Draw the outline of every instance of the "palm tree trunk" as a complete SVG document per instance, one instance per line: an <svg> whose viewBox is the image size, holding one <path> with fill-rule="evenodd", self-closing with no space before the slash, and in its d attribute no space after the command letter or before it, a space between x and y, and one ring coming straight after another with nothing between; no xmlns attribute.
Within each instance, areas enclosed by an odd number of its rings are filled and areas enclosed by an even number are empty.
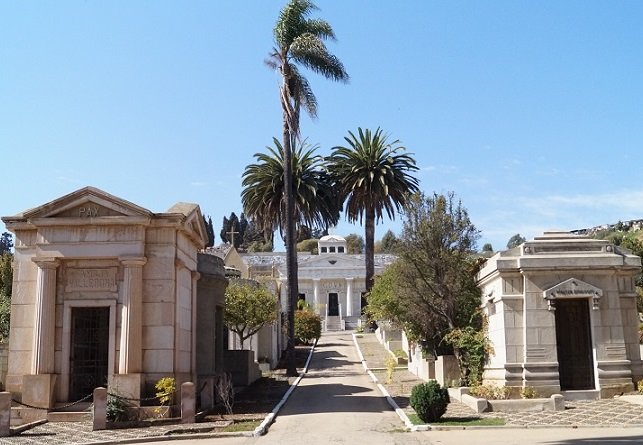
<svg viewBox="0 0 643 445"><path fill-rule="evenodd" d="M295 220L292 184L292 165L291 160L292 156L291 135L291 131L286 113L284 113L283 131L284 187L284 201L285 213L284 218L287 278L286 290L287 302L287 327L288 337L286 353L286 363L287 367L286 374L289 376L298 376L295 360L295 331L294 327L295 319L295 312L298 296L298 278L296 244L294 225Z"/></svg>
<svg viewBox="0 0 643 445"><path fill-rule="evenodd" d="M365 257L366 279L365 285L367 293L371 291L374 283L374 247L375 225L375 209L371 207L366 209L365 216Z"/></svg>

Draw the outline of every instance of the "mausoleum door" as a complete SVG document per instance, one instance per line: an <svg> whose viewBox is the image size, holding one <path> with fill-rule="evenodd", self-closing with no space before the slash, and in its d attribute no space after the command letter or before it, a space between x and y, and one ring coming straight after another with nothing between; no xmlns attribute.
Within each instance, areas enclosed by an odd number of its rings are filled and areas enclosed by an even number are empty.
<svg viewBox="0 0 643 445"><path fill-rule="evenodd" d="M339 307L338 294L336 293L329 293L328 296L328 316L339 316Z"/></svg>
<svg viewBox="0 0 643 445"><path fill-rule="evenodd" d="M109 326L109 307L78 307L72 309L71 328L70 381L70 401L76 401L90 393L97 387L106 385L108 372Z"/></svg>
<svg viewBox="0 0 643 445"><path fill-rule="evenodd" d="M589 303L587 299L557 299L555 306L557 352L558 356L560 385L562 390L582 390L595 389L592 346L590 324Z"/></svg>

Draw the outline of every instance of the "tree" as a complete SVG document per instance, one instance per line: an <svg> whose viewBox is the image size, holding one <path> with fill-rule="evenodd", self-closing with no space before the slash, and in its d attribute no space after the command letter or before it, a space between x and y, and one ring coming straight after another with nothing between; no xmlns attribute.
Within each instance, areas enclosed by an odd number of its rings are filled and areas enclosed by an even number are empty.
<svg viewBox="0 0 643 445"><path fill-rule="evenodd" d="M453 193L442 195L434 194L429 196L419 193L412 196L405 204L403 227L397 250L398 259L393 270L395 274L392 278L393 294L399 301L394 306L393 316L418 339L426 340L428 349L438 350L447 334L470 326L479 331L482 327L482 318L478 309L480 302L480 292L474 279L480 264L475 255L479 232L471 222L467 212L460 202L455 200ZM450 343L460 364L464 377L470 371L464 367L466 356L460 344L455 342Z"/></svg>
<svg viewBox="0 0 643 445"><path fill-rule="evenodd" d="M14 245L12 235L5 231L0 237L0 342L7 341L9 336L12 288L13 271L12 269L13 255L11 251Z"/></svg>
<svg viewBox="0 0 643 445"><path fill-rule="evenodd" d="M311 239L304 240L300 242L298 242L297 247L297 251L300 252L305 252L314 254L318 254L318 244L319 240L311 238Z"/></svg>
<svg viewBox="0 0 643 445"><path fill-rule="evenodd" d="M526 238L522 237L519 233L517 233L510 238L507 243L507 249L511 249L520 245L526 241Z"/></svg>
<svg viewBox="0 0 643 445"><path fill-rule="evenodd" d="M410 173L418 170L414 158L409 154L404 153L406 149L401 145L399 140L390 141L380 128L373 132L359 128L357 135L349 131L349 136L344 138L348 145L334 147L329 158L329 171L338 194L345 203L346 216L349 222L364 222L365 236L366 292L372 288L374 276L374 246L375 224L383 219L384 212L389 218L394 219L395 211L399 211L405 202L407 194L419 191L418 182Z"/></svg>
<svg viewBox="0 0 643 445"><path fill-rule="evenodd" d="M243 237L240 228L241 228L239 219L235 212L231 212L229 219L224 216L221 230L220 235L221 241L227 243L232 243L234 239L234 247L239 247L242 241Z"/></svg>
<svg viewBox="0 0 643 445"><path fill-rule="evenodd" d="M345 237L347 244L347 253L352 254L362 254L364 251L364 241L363 237L357 234L351 233Z"/></svg>
<svg viewBox="0 0 643 445"><path fill-rule="evenodd" d="M482 252L493 252L493 247L491 243L485 243L482 248Z"/></svg>
<svg viewBox="0 0 643 445"><path fill-rule="evenodd" d="M3 232L0 236L0 254L9 253L10 253L14 245L12 235L8 232Z"/></svg>
<svg viewBox="0 0 643 445"><path fill-rule="evenodd" d="M291 168L292 146L300 136L299 125L300 110L302 106L311 117L316 117L317 107L317 100L308 81L300 71L299 66L304 67L335 81L347 82L349 77L340 60L328 51L324 43L327 39L335 40L335 35L330 24L324 20L307 18L317 8L311 0L290 0L281 11L273 31L275 46L266 65L278 71L281 77L280 96L283 118L283 156L285 168L283 170L285 184L292 184L293 172ZM296 232L293 225L296 215L293 189L286 188L284 195L284 238L286 250L288 316L287 375L297 375L294 353L295 340L294 331L294 313L298 296L298 282L296 248Z"/></svg>
<svg viewBox="0 0 643 445"><path fill-rule="evenodd" d="M265 232L259 228L258 224L253 220L251 219L248 223L244 232L242 246L249 251L272 251L273 240L272 231Z"/></svg>
<svg viewBox="0 0 643 445"><path fill-rule="evenodd" d="M245 340L256 333L264 326L275 321L277 317L277 297L272 294L268 289L254 282L248 281L232 280L226 289L225 294L225 299L224 322L227 327L238 336L241 346L243 349Z"/></svg>
<svg viewBox="0 0 643 445"><path fill-rule="evenodd" d="M12 268L13 256L9 251L0 255L0 295L10 298L12 294L12 288L13 272Z"/></svg>
<svg viewBox="0 0 643 445"><path fill-rule="evenodd" d="M383 236L381 242L381 247L380 249L382 253L394 253L398 240L394 233L389 229Z"/></svg>
<svg viewBox="0 0 643 445"><path fill-rule="evenodd" d="M336 224L339 220L339 203L332 189L324 168L324 157L314 154L318 146L310 146L304 141L296 146L291 158L293 176L292 189L294 197L295 210L293 224L296 233L305 227L302 231L311 231L311 227L326 227ZM267 147L268 153L255 153L256 162L247 166L242 176L242 189L241 198L244 210L258 225L261 230L268 231L280 230L283 235L286 222L285 220L283 171L284 167L283 148L277 139L273 138L274 147Z"/></svg>
<svg viewBox="0 0 643 445"><path fill-rule="evenodd" d="M206 230L208 237L208 241L206 245L206 247L211 247L214 245L215 239L215 235L212 220L210 216L206 217L204 214L203 218L206 229Z"/></svg>

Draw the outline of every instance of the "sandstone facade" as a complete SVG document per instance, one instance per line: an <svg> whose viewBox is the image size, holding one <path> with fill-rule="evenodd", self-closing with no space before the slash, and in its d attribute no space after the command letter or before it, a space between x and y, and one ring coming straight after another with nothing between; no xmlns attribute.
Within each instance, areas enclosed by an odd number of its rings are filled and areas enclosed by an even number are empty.
<svg viewBox="0 0 643 445"><path fill-rule="evenodd" d="M641 259L603 240L597 240L562 232L546 232L545 234L508 251L498 253L489 259L478 275L482 293L482 306L488 317L490 338L494 349L484 375L485 382L515 388L534 387L543 397L557 392L592 391L604 397L632 389L633 382L643 377L638 334L639 323L634 280L641 267Z"/></svg>
<svg viewBox="0 0 643 445"><path fill-rule="evenodd" d="M155 381L162 377L175 377L178 385L215 372L214 363L199 364L196 351L209 349L203 342L216 342L216 324L222 316L222 295L226 284L222 264L202 268L198 267L198 251L205 246L207 237L200 209L197 204L179 203L164 213L155 213L95 188L86 187L48 203L3 220L16 239L7 389L28 403L49 408L57 402L74 401L92 391L94 387L107 384L134 398L150 392ZM198 324L209 328L209 339L197 339ZM211 312L211 318L197 312L200 308ZM201 285L201 299L196 298Z"/></svg>

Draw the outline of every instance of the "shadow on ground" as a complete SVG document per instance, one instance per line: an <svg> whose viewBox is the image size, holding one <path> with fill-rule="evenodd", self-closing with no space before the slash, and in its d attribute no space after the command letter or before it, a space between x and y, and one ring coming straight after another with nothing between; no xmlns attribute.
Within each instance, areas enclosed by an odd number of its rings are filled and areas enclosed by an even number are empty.
<svg viewBox="0 0 643 445"><path fill-rule="evenodd" d="M320 382L312 385L299 386L280 414L280 416L290 416L304 414L343 412L370 412L377 413L390 411L390 407L382 397L375 395L358 395L365 392L372 393L372 389L367 387Z"/></svg>

